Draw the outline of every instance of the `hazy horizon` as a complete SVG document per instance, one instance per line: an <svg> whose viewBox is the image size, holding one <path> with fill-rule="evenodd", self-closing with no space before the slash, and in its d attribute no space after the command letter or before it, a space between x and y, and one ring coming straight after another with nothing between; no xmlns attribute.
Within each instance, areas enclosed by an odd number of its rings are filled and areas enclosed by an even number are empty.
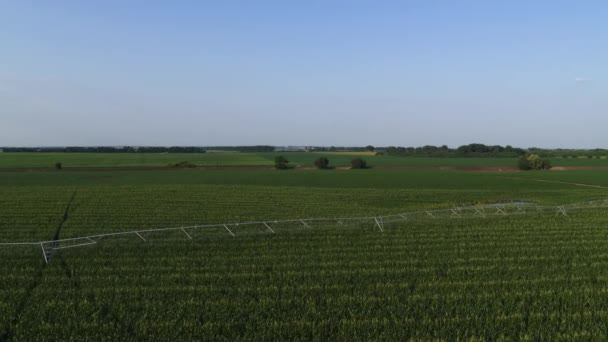
<svg viewBox="0 0 608 342"><path fill-rule="evenodd" d="M89 148L108 147L112 148L133 147L137 147L141 148L148 147L199 147L210 148L236 147L271 146L277 148L334 148L338 149L345 148L364 148L370 145L369 144L352 145L312 145L308 144L300 145L271 145L263 144L241 145L170 145L164 144L166 145L53 145L35 145L29 146L23 145L17 146L19 145L0 145L0 148L39 148L43 149L76 147L81 148ZM382 149L392 147L413 148L421 148L427 146L433 146L440 147L444 145L451 149L457 149L458 147L473 144L482 144L484 143L467 143L467 144L451 146L446 144L436 145L431 145L427 144L423 145L413 145L409 146L405 145L371 145L375 149ZM534 149L538 148L550 150L583 150L606 149L600 147L588 148L564 147L566 148L556 147L522 146L518 146L507 144L503 145L498 145L503 147L510 146L513 148L530 149ZM495 144L483 144L489 146L497 146Z"/></svg>
<svg viewBox="0 0 608 342"><path fill-rule="evenodd" d="M240 1L163 3L107 1L99 3L6 1L0 4L1 39L0 68L0 146L218 146L241 145L307 146L400 146L447 145L453 148L475 142L491 145L551 148L608 148L608 136L603 132L608 120L606 48L608 2L520 1L501 3L478 1L388 1L380 3L371 1L249 2Z"/></svg>

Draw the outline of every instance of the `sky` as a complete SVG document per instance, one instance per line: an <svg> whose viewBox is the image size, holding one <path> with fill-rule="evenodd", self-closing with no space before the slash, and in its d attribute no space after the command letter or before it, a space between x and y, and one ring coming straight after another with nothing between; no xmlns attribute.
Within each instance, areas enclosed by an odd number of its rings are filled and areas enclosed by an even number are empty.
<svg viewBox="0 0 608 342"><path fill-rule="evenodd" d="M608 148L608 16L607 1L432 1L313 0L301 1L161 1L147 0L65 1L0 0L0 146L242 145L397 146L446 145L452 147L475 142L523 147Z"/></svg>

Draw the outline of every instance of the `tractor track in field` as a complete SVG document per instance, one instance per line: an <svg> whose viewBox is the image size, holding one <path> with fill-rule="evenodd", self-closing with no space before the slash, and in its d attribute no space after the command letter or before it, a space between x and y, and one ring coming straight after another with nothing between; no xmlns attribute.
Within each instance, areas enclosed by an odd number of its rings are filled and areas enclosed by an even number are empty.
<svg viewBox="0 0 608 342"><path fill-rule="evenodd" d="M26 289L25 293L20 298L14 312L13 316L4 323L0 332L0 342L3 342L11 340L14 334L15 325L19 323L20 317L30 303L34 291L42 284L44 276L44 270L48 267L48 263L43 263L36 272L31 283ZM55 229L53 237L55 240L60 238L61 231L65 223L69 218L69 212L77 192L77 190L74 190L67 204L60 221ZM69 279L71 276L64 259L60 257L62 267Z"/></svg>
<svg viewBox="0 0 608 342"><path fill-rule="evenodd" d="M535 178L515 177L504 177L510 179L524 180L549 183L554 183L571 185L575 186L591 188L608 189L608 186L606 186L591 184L572 182L561 181L553 180L539 179Z"/></svg>

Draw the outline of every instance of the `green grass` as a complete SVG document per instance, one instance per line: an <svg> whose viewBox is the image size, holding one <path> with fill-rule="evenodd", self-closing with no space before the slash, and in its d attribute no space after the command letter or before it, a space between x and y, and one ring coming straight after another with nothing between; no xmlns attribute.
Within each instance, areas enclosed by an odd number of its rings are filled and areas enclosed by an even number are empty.
<svg viewBox="0 0 608 342"><path fill-rule="evenodd" d="M145 234L146 242L134 237L104 238L94 246L60 250L47 266L42 259L40 246L0 248L0 304L1 340L68 340L83 336L93 340L362 340L531 339L565 340L607 338L608 299L606 290L608 255L608 214L603 209L570 212L568 217L530 211L524 216L491 217L471 219L417 219L386 225L383 233L370 224L313 224L310 230L299 224L277 224L274 235L263 228L233 227L238 237L230 237L224 229L191 230L192 241L179 231ZM35 241L137 229L196 224L309 217L381 215L421 209L516 200L554 205L608 197L608 189L587 188L568 184L536 182L521 177L566 177L574 182L604 182L602 171L505 173L371 169L352 171L247 171L1 172L0 182L0 241Z"/></svg>

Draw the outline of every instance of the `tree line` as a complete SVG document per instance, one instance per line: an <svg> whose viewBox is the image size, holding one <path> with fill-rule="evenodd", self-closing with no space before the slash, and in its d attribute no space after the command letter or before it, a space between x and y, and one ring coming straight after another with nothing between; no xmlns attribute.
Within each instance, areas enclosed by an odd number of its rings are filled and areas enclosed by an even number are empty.
<svg viewBox="0 0 608 342"><path fill-rule="evenodd" d="M8 147L0 148L4 152L10 153L13 152L30 152L34 153L38 152L71 153L205 153L209 150L216 150L234 152L274 152L274 146L264 145L256 145L254 146L215 146L211 147L183 146L172 146L168 147L158 146L122 146L118 147L106 146L84 147L75 146L71 147Z"/></svg>
<svg viewBox="0 0 608 342"><path fill-rule="evenodd" d="M521 148L515 148L509 145L505 146L495 145L488 145L473 143L474 144L463 145L454 149L450 148L446 145L439 146L427 145L420 147L397 147L391 146L386 148L385 153L389 155L404 156L418 156L441 157L518 157L526 154L528 152Z"/></svg>
<svg viewBox="0 0 608 342"><path fill-rule="evenodd" d="M446 145L437 146L429 145L418 147L403 147L399 146L375 147L371 145L359 147L323 147L307 146L299 152L331 152L335 151L352 152L374 152L379 155L430 157L495 157L516 158L528 154L533 154L548 158L608 158L608 149L546 149L533 147L525 149L510 146L490 145L473 143L455 148L450 148ZM265 153L283 151L280 147L268 145L237 146L89 146L47 147L0 147L0 152L34 152L99 153L205 153L211 151L219 151L253 153Z"/></svg>

